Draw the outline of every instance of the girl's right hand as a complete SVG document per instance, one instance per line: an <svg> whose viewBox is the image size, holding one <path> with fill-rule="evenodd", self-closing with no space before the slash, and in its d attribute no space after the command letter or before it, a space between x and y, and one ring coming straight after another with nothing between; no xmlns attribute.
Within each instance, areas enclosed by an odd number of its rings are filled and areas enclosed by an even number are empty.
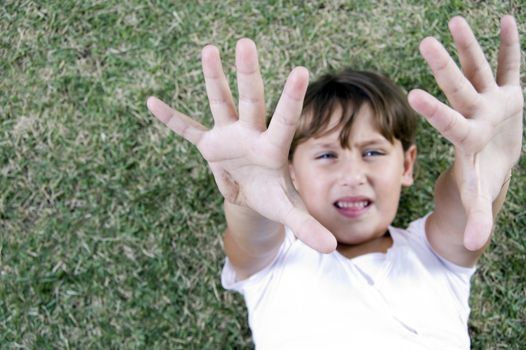
<svg viewBox="0 0 526 350"><path fill-rule="evenodd" d="M296 68L290 73L268 129L265 122L265 106L263 82L259 70L257 51L254 43L247 39L241 39L237 44L236 53L237 80L239 93L239 104L237 112L225 75L223 71L218 49L213 46L206 46L202 52L202 64L207 93L214 122L214 127L208 131L204 126L170 107L155 97L150 97L147 103L149 110L161 121L174 131L196 146L212 170L217 186L226 200L237 205L248 207L267 218L287 226L306 244L321 252L332 252L336 247L336 241L333 235L308 213L302 201L291 182L288 167L288 153L301 112L308 81L308 71L301 67Z"/></svg>

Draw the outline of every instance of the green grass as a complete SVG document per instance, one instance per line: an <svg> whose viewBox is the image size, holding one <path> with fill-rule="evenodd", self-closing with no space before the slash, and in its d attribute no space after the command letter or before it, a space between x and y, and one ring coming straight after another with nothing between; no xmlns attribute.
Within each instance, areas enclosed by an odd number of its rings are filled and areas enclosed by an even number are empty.
<svg viewBox="0 0 526 350"><path fill-rule="evenodd" d="M329 69L351 65L385 72L405 88L419 87L439 93L417 49L420 39L434 34L451 48L446 22L454 14L466 15L490 57L494 58L498 47L498 18L511 12L517 18L524 43L526 14L519 1L439 1L425 6L422 1L332 1L320 2L274 1L243 4L237 1L206 2L182 1L49 1L43 6L32 2L4 1L0 11L0 237L0 349L138 348L159 349L212 348L246 348L252 346L242 297L221 289L219 276L223 261L220 238L223 230L222 200L204 163L194 149L154 120L145 108L146 97L154 94L210 126L199 56L202 46L212 42L221 49L226 71L234 83L233 55L236 40L245 36L257 41L269 108L273 104L290 69L297 64L307 66L315 77ZM524 157L513 175L510 192L491 246L483 257L472 287L470 330L474 349L520 349L526 342L526 208L526 165ZM397 224L403 225L431 209L433 181L451 160L451 148L423 123L418 140L420 169L417 183L404 194Z"/></svg>

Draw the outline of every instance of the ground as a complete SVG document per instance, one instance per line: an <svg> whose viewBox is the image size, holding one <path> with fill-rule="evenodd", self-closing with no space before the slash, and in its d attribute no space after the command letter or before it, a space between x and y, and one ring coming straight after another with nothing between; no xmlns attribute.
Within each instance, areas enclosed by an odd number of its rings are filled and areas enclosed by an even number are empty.
<svg viewBox="0 0 526 350"><path fill-rule="evenodd" d="M221 235L224 228L222 200L204 163L189 143L174 135L147 113L145 98L154 94L209 126L211 122L200 67L200 49L211 42L220 48L228 75L234 85L233 53L236 41L242 37L253 38L258 46L269 111L275 102L288 72L296 65L306 66L314 78L331 69L350 66L384 72L407 90L417 87L440 93L417 49L420 39L433 34L452 49L446 21L457 13L467 17L493 64L498 48L498 23L500 15L513 14L517 18L524 43L526 28L526 9L517 1L444 1L432 2L408 1L278 1L258 2L220 1L89 1L49 1L43 6L30 1L5 1L0 9L0 265L0 345L1 349L91 348L206 349L251 348L246 312L240 296L223 291L219 283L222 264ZM491 245L481 261L472 286L470 331L474 349L519 349L526 341L526 234L526 164L523 158L512 174L510 193ZM404 194L396 224L403 225L431 210L433 181L452 159L451 148L423 121L418 136L419 160L417 183Z"/></svg>

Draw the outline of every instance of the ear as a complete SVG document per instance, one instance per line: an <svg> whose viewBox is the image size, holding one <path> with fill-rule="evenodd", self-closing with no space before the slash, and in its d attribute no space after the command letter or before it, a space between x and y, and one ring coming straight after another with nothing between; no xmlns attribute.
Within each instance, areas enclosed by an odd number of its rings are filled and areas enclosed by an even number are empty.
<svg viewBox="0 0 526 350"><path fill-rule="evenodd" d="M294 188L295 188L297 192L298 190L296 178L295 167L294 169L293 163L291 160L289 163L289 171L290 177L292 181Z"/></svg>
<svg viewBox="0 0 526 350"><path fill-rule="evenodd" d="M417 153L417 149L416 145L411 145L408 150L404 152L404 171L402 177L402 186L408 187L412 185L414 181L413 176L414 166L416 161Z"/></svg>

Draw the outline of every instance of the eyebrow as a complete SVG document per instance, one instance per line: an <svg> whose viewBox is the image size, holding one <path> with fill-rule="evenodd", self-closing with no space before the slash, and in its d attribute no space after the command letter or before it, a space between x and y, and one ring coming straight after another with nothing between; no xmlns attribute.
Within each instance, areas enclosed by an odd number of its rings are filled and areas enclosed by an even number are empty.
<svg viewBox="0 0 526 350"><path fill-rule="evenodd" d="M314 143L313 146L319 148L331 148L336 146L340 146L339 140L338 142L326 142Z"/></svg>
<svg viewBox="0 0 526 350"><path fill-rule="evenodd" d="M370 145L390 143L387 139L383 138L373 138L371 139L367 139L365 140L355 144L356 146L361 147L369 146ZM336 146L340 147L340 143L339 138L337 141L333 142L324 142L314 143L314 146L318 148L331 148Z"/></svg>
<svg viewBox="0 0 526 350"><path fill-rule="evenodd" d="M383 138L372 138L374 139L365 140L357 144L357 145L362 147L365 146L377 144L381 144L390 143L387 139Z"/></svg>

